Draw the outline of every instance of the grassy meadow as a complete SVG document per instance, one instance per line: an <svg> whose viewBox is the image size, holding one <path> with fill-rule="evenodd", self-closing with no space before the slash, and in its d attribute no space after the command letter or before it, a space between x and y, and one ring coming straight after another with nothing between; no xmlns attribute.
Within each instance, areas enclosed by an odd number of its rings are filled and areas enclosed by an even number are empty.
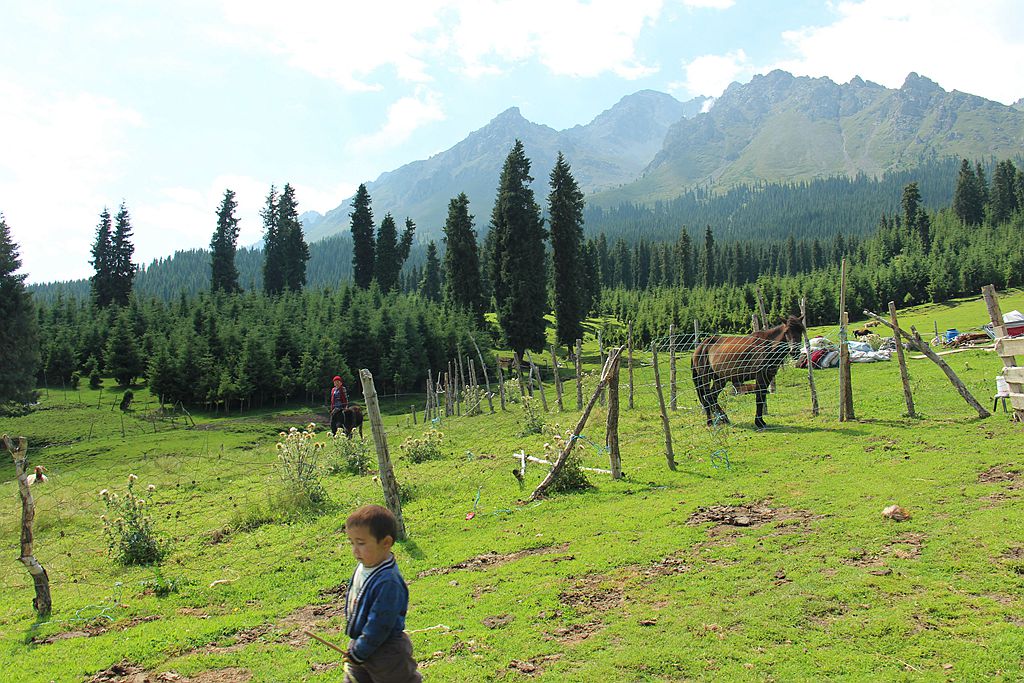
<svg viewBox="0 0 1024 683"><path fill-rule="evenodd" d="M400 446L426 429L407 414L423 397L396 397L385 403L385 423L410 537L394 549L412 596L407 624L426 681L623 681L1020 680L1024 675L1024 430L1001 411L982 421L928 360L908 360L919 418L906 418L897 361L852 366L857 421L839 424L836 369L815 372L822 414L812 417L805 369L783 368L768 402L768 431L753 430L754 396L722 396L733 426L709 431L695 399L686 353L679 357L679 409L670 415L678 470L668 470L649 354L636 353L633 409L625 362L622 367L620 433L624 480L588 472L592 489L523 504L546 470L531 462L521 485L513 475L518 450L542 458L555 430L563 433L577 420L574 385L567 384L567 411L557 412L553 387L547 386L547 432L522 436L525 412L519 403L495 414L446 418L441 424L443 458L415 464ZM48 391L29 416L0 419L0 433L28 436L30 464L44 464L51 480L36 487L36 556L49 571L55 608L50 620L38 621L32 607L32 581L17 561L21 506L10 461L0 484L0 550L5 558L0 582L0 679L15 681L340 681L343 673L336 654L301 633L305 628L344 645L342 600L354 563L340 526L354 506L384 499L372 475L324 474L321 480L331 503L317 514L299 509L279 470L276 447L280 431L327 419L323 408L293 405L274 411L167 418L142 386L130 413L117 410L120 391ZM101 489L123 494L130 474L171 546L160 567L121 567L111 560L103 530ZM988 320L981 297L901 311L901 323L930 339L933 327L968 329ZM981 403L991 409L999 357L974 350L945 357ZM597 406L584 432L583 465L604 468L605 408ZM598 368L596 341L588 338L585 352L591 388ZM896 523L880 513L894 503L908 509L912 519ZM1002 310L1024 309L1024 292L1004 295ZM663 380L668 382L667 356L660 356ZM317 440L331 439L319 425Z"/></svg>

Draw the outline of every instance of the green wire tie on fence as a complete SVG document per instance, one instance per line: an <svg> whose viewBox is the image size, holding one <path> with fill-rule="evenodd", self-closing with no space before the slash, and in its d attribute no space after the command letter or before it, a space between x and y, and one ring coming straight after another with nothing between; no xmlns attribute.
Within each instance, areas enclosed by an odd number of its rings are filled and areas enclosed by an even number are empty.
<svg viewBox="0 0 1024 683"><path fill-rule="evenodd" d="M712 431L712 437L720 442L721 447L711 452L709 458L711 465L716 469L724 468L731 471L731 464L725 430L728 424L727 419L724 414L719 413L713 418Z"/></svg>
<svg viewBox="0 0 1024 683"><path fill-rule="evenodd" d="M603 446L599 446L591 440L583 435L575 435L575 434L570 437L570 442L578 440L589 444L594 447L599 456L601 453L610 453L610 449L607 445Z"/></svg>

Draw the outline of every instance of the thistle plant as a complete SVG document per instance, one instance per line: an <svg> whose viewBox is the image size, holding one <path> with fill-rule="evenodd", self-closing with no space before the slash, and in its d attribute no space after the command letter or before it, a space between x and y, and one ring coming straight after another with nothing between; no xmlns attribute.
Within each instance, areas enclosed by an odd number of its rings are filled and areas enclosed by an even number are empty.
<svg viewBox="0 0 1024 683"><path fill-rule="evenodd" d="M127 566L157 564L164 558L169 550L169 541L156 530L154 519L149 513L157 487L151 484L146 487L147 499L136 493L135 488L138 478L135 474L129 474L126 491L121 495L104 488L99 494L107 512L101 517L108 546L108 552L117 563Z"/></svg>
<svg viewBox="0 0 1024 683"><path fill-rule="evenodd" d="M285 483L311 507L318 508L329 502L328 494L320 481L323 471L319 461L319 455L325 443L316 441L315 423L310 423L302 432L293 426L288 432L280 432L276 446L280 473Z"/></svg>
<svg viewBox="0 0 1024 683"><path fill-rule="evenodd" d="M399 448L412 463L419 463L431 460L443 458L441 447L443 441L443 433L434 429L430 429L420 438L408 437Z"/></svg>
<svg viewBox="0 0 1024 683"><path fill-rule="evenodd" d="M587 447L583 441L576 440L562 468L549 489L553 492L569 493L583 491L593 487L582 467L582 456ZM546 459L555 462L573 435L571 430L566 430L563 435L556 424L552 429L550 440L544 444Z"/></svg>
<svg viewBox="0 0 1024 683"><path fill-rule="evenodd" d="M345 472L355 475L366 475L373 469L374 460L370 448L370 441L359 439L351 439L344 436L343 432L339 431L338 435L330 436L326 441L328 453L326 469L329 474L333 474Z"/></svg>
<svg viewBox="0 0 1024 683"><path fill-rule="evenodd" d="M537 399L527 395L520 396L524 414L523 429L518 436L525 436L543 433L545 426L545 422L540 410L537 406Z"/></svg>

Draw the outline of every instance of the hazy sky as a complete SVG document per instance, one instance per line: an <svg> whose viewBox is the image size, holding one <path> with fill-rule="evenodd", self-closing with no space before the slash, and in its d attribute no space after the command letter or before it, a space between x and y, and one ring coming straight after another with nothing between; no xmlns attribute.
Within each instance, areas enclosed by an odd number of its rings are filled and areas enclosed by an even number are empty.
<svg viewBox="0 0 1024 683"><path fill-rule="evenodd" d="M873 0L842 2L795 0L424 0L389 2L218 0L3 2L0 24L0 208L18 245L30 283L90 276L89 253L101 209L126 202L133 220L137 263L208 244L215 225L215 209L227 187L239 194L242 245L258 241L262 228L257 215L271 184L293 183L302 210L326 211L384 172L448 148L510 106L518 106L527 119L561 129L588 121L626 95L645 88L667 91L682 100L698 95L718 96L731 81L744 82L773 68L845 82L856 76L898 88L911 70L929 77L946 89L965 91L1008 104L1024 96L1024 3L1015 1Z"/></svg>

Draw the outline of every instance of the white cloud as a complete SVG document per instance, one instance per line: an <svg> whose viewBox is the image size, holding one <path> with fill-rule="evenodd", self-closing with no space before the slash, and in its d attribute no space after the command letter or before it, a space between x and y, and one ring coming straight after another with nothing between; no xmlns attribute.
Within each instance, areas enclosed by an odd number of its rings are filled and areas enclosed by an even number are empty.
<svg viewBox="0 0 1024 683"><path fill-rule="evenodd" d="M105 205L114 210L121 198L105 196L105 187L120 176L116 170L126 151L125 136L130 129L143 125L142 118L137 112L110 99L85 93L47 93L44 98L13 82L0 80L0 150L0 209L5 215L14 240L19 244L23 267L32 281L73 279L92 273L87 261L92 235L87 226L96 226L101 208Z"/></svg>
<svg viewBox="0 0 1024 683"><path fill-rule="evenodd" d="M711 9L715 9L722 10L730 8L735 4L735 0L683 0L683 4L690 8Z"/></svg>
<svg viewBox="0 0 1024 683"><path fill-rule="evenodd" d="M1019 37L1019 28L1024 25L1024 5L1014 0L991 0L979 3L965 3L958 0L865 0L861 2L842 2L837 5L838 19L830 25L804 28L782 34L797 56L767 68L781 68L798 75L827 76L838 82L845 82L856 75L889 87L899 87L911 70L931 78L948 90L957 89L1009 104L1024 95L1024 72L1015 66L1024 62L1024 46Z"/></svg>
<svg viewBox="0 0 1024 683"><path fill-rule="evenodd" d="M357 152L364 153L396 147L406 141L415 130L429 123L444 120L445 116L437 93L421 87L414 95L398 99L388 108L387 119L381 129L372 134L355 139L350 143L350 147Z"/></svg>
<svg viewBox="0 0 1024 683"><path fill-rule="evenodd" d="M285 13L273 0L221 0L228 30L210 28L207 37L278 54L294 67L335 82L351 91L379 90L392 72L400 81L417 84L432 81L431 65L469 76L489 75L534 58L556 75L591 77L609 72L631 80L656 71L636 55L635 45L643 28L657 20L664 0L636 0L628 4L613 0L395 0L385 3L339 3L326 0L296 0ZM729 0L688 0L696 6L727 7Z"/></svg>
<svg viewBox="0 0 1024 683"><path fill-rule="evenodd" d="M743 76L749 76L752 72L752 67L744 50L739 49L723 55L703 55L683 64L685 77L683 81L671 83L669 87L671 91L684 93L690 96L702 95L712 97L718 97L729 84Z"/></svg>

